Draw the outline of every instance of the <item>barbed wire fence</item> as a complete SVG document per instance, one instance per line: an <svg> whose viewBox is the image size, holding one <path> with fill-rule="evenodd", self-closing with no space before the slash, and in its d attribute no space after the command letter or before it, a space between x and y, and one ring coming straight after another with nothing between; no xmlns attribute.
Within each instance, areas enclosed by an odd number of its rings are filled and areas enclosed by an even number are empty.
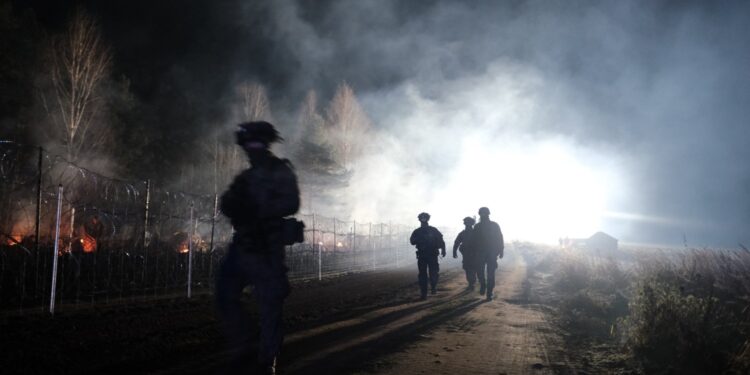
<svg viewBox="0 0 750 375"><path fill-rule="evenodd" d="M191 296L195 293L211 292L221 259L226 251L232 235L231 224L217 212L218 197L156 187L148 181L126 181L108 177L76 165L39 147L32 147L0 140L0 281L0 311L47 309L52 313L56 310L103 303L135 303L150 298ZM296 216L306 224L304 242L286 248L287 265L291 279L319 279L333 275L406 266L414 263L413 249L407 244L411 229L399 224L350 221L305 212Z"/></svg>

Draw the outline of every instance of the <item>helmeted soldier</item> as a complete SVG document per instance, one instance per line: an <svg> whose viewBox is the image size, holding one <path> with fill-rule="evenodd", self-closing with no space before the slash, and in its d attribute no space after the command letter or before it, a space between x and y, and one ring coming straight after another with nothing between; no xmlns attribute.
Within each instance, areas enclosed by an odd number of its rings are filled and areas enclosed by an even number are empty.
<svg viewBox="0 0 750 375"><path fill-rule="evenodd" d="M252 167L237 175L227 191L221 197L221 210L230 220L235 231L227 254L223 260L218 277L216 294L218 308L229 344L234 356L230 365L230 372L244 372L248 369L241 369L242 357L247 351L250 332L240 300L243 288L252 284L259 307L260 322L260 334L257 357L258 363L266 373L274 373L276 358L279 353L283 338L282 327L282 310L284 299L288 296L290 289L284 258L284 242L283 235L284 217L296 213L300 205L299 190L295 174L290 163L275 156L270 150L271 144L282 140L275 128L269 122L255 121L240 124L236 136L237 144L241 146L249 158Z"/></svg>
<svg viewBox="0 0 750 375"><path fill-rule="evenodd" d="M489 219L490 212L487 207L481 207L478 212L480 219L478 223L473 227L473 233L472 240L477 252L479 269L478 270L478 276L480 284L480 289L479 293L482 295L486 294L486 300L492 300L495 281L495 271L498 266L497 259L503 257L504 249L504 239L499 225ZM485 270L486 272L486 283L485 280Z"/></svg>
<svg viewBox="0 0 750 375"><path fill-rule="evenodd" d="M418 277L421 295L422 300L427 297L428 278L432 294L436 294L436 290L439 274L439 270L438 255L441 254L444 258L446 254L446 247L441 233L435 228L427 224L431 216L427 213L423 212L418 215L418 219L421 223L420 227L414 230L410 238L410 243L416 246L417 250L416 253L418 261Z"/></svg>
<svg viewBox="0 0 750 375"><path fill-rule="evenodd" d="M475 222L474 218L470 217L465 217L463 220L463 224L465 225L465 229L460 232L454 241L453 250L453 258L458 258L457 252L460 251L462 255L462 266L465 271L466 277L468 284L468 289L473 290L477 279L477 271L478 267L476 250L472 243L473 226Z"/></svg>

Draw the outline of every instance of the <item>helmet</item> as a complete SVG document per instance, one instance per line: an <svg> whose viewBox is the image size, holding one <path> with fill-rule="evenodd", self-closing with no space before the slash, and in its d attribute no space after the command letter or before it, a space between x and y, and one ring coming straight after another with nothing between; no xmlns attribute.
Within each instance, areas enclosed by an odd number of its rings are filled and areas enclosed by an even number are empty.
<svg viewBox="0 0 750 375"><path fill-rule="evenodd" d="M486 216L490 215L490 210L486 207L481 207L478 212L479 215L482 216Z"/></svg>
<svg viewBox="0 0 750 375"><path fill-rule="evenodd" d="M465 217L463 220L464 225L474 225L475 223L475 219L471 217Z"/></svg>
<svg viewBox="0 0 750 375"><path fill-rule="evenodd" d="M268 145L275 142L279 142L283 141L278 132L271 123L264 121L252 121L239 124L238 129L235 134L237 144L242 146L247 142L254 141L261 142Z"/></svg>
<svg viewBox="0 0 750 375"><path fill-rule="evenodd" d="M429 221L430 217L429 213L423 212L418 215L418 219L421 221Z"/></svg>

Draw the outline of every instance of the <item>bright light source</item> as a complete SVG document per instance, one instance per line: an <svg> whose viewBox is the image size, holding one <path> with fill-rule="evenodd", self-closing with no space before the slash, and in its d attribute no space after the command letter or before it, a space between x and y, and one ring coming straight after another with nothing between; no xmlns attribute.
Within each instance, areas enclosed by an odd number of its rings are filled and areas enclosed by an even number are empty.
<svg viewBox="0 0 750 375"><path fill-rule="evenodd" d="M476 216L479 206L490 207L492 220L499 222L508 239L522 239L554 243L562 236L588 236L601 229L602 219L615 192L620 189L617 172L598 155L577 149L561 140L532 142L528 140L507 141L500 143L470 138L464 141L462 159L454 170L450 184L436 197L439 204L449 206L443 211L457 223L465 216Z"/></svg>

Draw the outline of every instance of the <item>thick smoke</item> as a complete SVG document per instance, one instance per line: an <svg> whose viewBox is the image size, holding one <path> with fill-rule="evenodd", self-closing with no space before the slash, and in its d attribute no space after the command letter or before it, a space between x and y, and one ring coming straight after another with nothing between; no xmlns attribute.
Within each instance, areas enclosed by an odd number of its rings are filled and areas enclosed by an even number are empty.
<svg viewBox="0 0 750 375"><path fill-rule="evenodd" d="M330 100L342 81L350 84L373 125L346 191L339 192L357 219L411 221L419 211L430 211L436 224L460 227L462 216L474 215L479 205L488 205L510 238L553 240L558 236L585 236L600 228L627 242L680 244L685 237L690 246L750 243L750 152L747 120L750 114L750 44L750 5L743 2L703 2L635 1L628 2L536 1L488 2L437 0L411 3L393 0L323 1L270 0L253 2L228 1L209 6L204 3L164 2L159 5L92 4L109 24L126 9L167 17L141 18L133 25L110 26L110 36L122 56L142 55L152 38L162 42L152 57L163 72L144 77L143 62L131 63L127 69L136 91L152 93L142 99L182 115L159 111L159 118L185 118L181 132L185 137L216 133L217 125L234 122L236 89L242 82L257 82L266 86L274 117L286 135L294 132L299 107L309 90L315 90L322 104Z"/></svg>
<svg viewBox="0 0 750 375"><path fill-rule="evenodd" d="M567 214L574 218L587 202L554 203L566 199L565 189L586 189L588 184L600 185L604 192L599 227L629 241L678 243L685 236L691 245L745 242L750 221L749 156L747 121L750 86L748 33L750 17L747 4L725 2L719 5L640 2L595 4L580 2L517 2L500 5L439 1L408 8L395 1L317 2L276 1L267 5L268 23L263 25L284 74L290 77L284 91L292 94L312 88L328 88L344 79L352 84L378 129L377 154L362 161L352 183L355 214L389 217L414 214L422 209L446 214L433 216L442 224L459 223L458 210L472 215L481 201L495 202L499 218L507 228L517 228L516 238L533 237L533 218L563 223ZM578 176L560 176L535 161L547 146L558 149L556 158L570 158L571 165L587 169ZM530 216L520 220L502 213L515 199L529 204ZM511 195L537 191L539 201L570 212L546 212L530 198ZM465 174L461 169L481 164L487 174ZM559 235L587 235L574 230L561 225ZM525 174L514 161L536 169ZM554 235L546 229L539 228L542 239ZM546 189L527 185L547 183Z"/></svg>

